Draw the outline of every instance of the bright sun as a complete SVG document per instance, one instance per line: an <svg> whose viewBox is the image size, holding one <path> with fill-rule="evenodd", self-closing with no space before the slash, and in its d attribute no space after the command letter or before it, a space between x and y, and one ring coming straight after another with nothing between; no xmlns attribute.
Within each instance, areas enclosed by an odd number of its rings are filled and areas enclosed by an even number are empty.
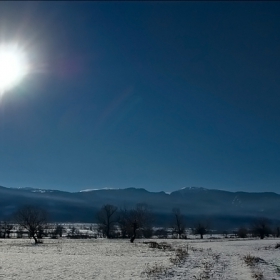
<svg viewBox="0 0 280 280"><path fill-rule="evenodd" d="M24 76L28 73L28 67L26 59L24 53L14 46L0 45L0 94L11 88L20 82Z"/></svg>

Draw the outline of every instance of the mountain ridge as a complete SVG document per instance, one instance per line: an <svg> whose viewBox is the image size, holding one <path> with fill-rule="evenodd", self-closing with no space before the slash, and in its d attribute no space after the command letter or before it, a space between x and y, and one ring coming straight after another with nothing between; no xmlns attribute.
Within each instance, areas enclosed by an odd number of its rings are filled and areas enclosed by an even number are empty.
<svg viewBox="0 0 280 280"><path fill-rule="evenodd" d="M103 188L83 189L79 191L73 191L73 192L61 190L53 189L36 188L30 187L20 187L14 188L16 187L10 187L0 186L0 188L11 189L15 190L34 191L57 192L74 193L87 192L100 191L107 190L111 191L120 190L145 190L146 192L155 193L164 193L168 194L176 192L185 191L183 190L190 191L215 191L231 193L236 193L257 194L266 194L264 193L280 195L280 193L278 193L271 191L260 191L256 192L244 191L231 191L219 189L212 189L201 187L184 187L180 189L173 191L162 191L164 190L158 191L150 191L144 188L129 187L127 188Z"/></svg>
<svg viewBox="0 0 280 280"><path fill-rule="evenodd" d="M209 189L192 187L183 188L172 192L168 194L162 191L156 192L152 192L142 188L108 189L97 189L85 191L73 192L35 188L12 188L0 187L0 220L6 219L13 214L18 207L28 204L33 204L48 209L52 221L90 222L95 222L96 211L105 204L111 204L115 205L119 208L132 208L138 203L144 203L148 204L153 212L159 216L170 216L173 208L180 208L183 214L190 217L224 217L225 220L230 219L252 219L258 217L265 217L276 220L279 220L280 200L280 195L273 192L233 192L222 190Z"/></svg>

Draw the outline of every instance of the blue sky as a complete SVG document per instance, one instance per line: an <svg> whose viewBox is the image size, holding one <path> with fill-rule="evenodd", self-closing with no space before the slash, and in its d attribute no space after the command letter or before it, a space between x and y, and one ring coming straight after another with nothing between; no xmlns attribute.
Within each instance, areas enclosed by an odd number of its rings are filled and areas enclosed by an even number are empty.
<svg viewBox="0 0 280 280"><path fill-rule="evenodd" d="M0 43L14 41L23 45L36 70L28 75L19 85L3 95L0 104L0 185L11 187L34 187L76 191L91 188L113 188L140 187L152 191L168 191L194 186L235 191L274 191L279 193L280 172L280 32L280 2L68 2L0 2Z"/></svg>

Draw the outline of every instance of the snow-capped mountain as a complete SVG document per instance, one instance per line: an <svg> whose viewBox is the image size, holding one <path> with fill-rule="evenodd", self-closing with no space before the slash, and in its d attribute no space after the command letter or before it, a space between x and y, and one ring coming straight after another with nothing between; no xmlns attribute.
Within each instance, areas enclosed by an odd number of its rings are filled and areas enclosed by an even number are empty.
<svg viewBox="0 0 280 280"><path fill-rule="evenodd" d="M34 189L30 188L21 188L17 189L0 187L0 220L9 218L17 208L22 205L31 204L46 208L50 212L50 216L53 221L94 222L96 212L103 204L113 204L120 208L129 208L133 207L138 203L147 203L155 214L161 216L161 223L171 214L173 208L180 208L181 212L188 217L207 217L210 219L215 219L212 217L222 217L225 221L236 219L244 219L262 216L274 219L279 219L280 201L280 195L275 193L262 193L232 192L193 187L189 187L168 193L164 192L150 192L144 189L131 188L121 189L90 189L79 192L72 193L55 190L46 190L38 188Z"/></svg>

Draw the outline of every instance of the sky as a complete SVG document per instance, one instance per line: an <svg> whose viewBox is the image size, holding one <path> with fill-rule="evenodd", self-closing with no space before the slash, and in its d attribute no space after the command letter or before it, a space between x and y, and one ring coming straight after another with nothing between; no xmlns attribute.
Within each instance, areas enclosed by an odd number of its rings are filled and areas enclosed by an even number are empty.
<svg viewBox="0 0 280 280"><path fill-rule="evenodd" d="M259 192L266 191L280 192L280 9L280 2L223 2L217 1L155 2L97 2L51 1L9 2L0 2L0 45L7 42L15 42L25 50L33 70L18 85L2 95L0 102L0 185L7 187L29 187L60 190L73 192L85 189L143 187L150 191L171 191L186 187L199 187L222 190Z"/></svg>

